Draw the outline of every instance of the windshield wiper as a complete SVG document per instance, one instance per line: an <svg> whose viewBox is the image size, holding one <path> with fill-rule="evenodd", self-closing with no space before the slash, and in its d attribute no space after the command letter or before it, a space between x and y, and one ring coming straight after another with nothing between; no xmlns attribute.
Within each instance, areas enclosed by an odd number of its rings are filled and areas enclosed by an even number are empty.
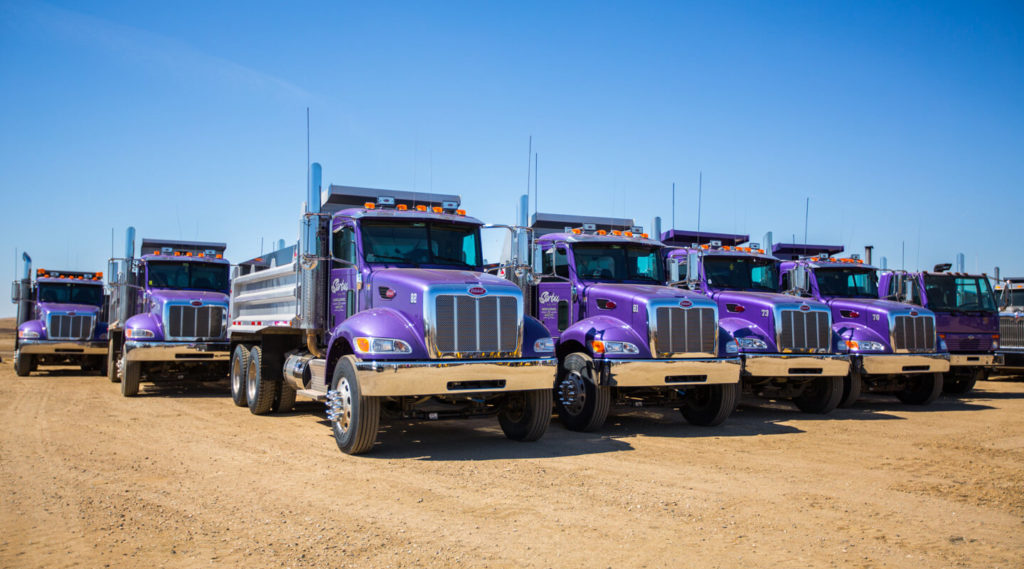
<svg viewBox="0 0 1024 569"><path fill-rule="evenodd" d="M369 262L375 262L379 261L388 260L404 263L408 263L411 262L402 257L386 255L382 255L374 254L374 259Z"/></svg>
<svg viewBox="0 0 1024 569"><path fill-rule="evenodd" d="M433 259L436 262L447 262L464 266L472 266L460 259L450 258L437 256L435 255Z"/></svg>

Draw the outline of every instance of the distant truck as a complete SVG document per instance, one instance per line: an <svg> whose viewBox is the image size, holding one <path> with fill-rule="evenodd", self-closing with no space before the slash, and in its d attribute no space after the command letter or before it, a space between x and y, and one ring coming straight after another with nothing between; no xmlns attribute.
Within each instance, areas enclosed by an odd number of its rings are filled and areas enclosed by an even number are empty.
<svg viewBox="0 0 1024 569"><path fill-rule="evenodd" d="M122 395L128 398L137 395L141 381L155 382L167 379L219 380L227 376L230 352L227 337L227 324L230 265L223 255L227 245L220 243L143 239L139 256L135 257L135 229L129 226L126 234L124 258L110 260L111 293L109 299L110 326L107 354L108 377L113 382L120 382Z"/></svg>
<svg viewBox="0 0 1024 569"><path fill-rule="evenodd" d="M994 295L987 276L948 272L952 265L947 263L935 266L932 272L887 271L880 275L879 289L881 298L894 300L928 308L936 315L936 330L950 352L950 369L944 376L944 393L963 394L971 391L978 380L987 379L992 369L1002 364L1003 358L996 352L1000 349L999 316Z"/></svg>
<svg viewBox="0 0 1024 569"><path fill-rule="evenodd" d="M524 315L523 291L506 279L484 273L480 234L481 222L464 214L459 196L334 186L321 193L321 166L314 164L299 245L241 264L232 289L229 333L233 352L230 377L234 402L256 414L290 410L296 394L326 402L336 444L346 454L366 453L374 446L382 412L401 419L435 419L495 415L507 439L532 442L542 436L551 420L551 389L557 362L551 337L539 321ZM523 263L507 270L530 270Z"/></svg>
<svg viewBox="0 0 1024 569"><path fill-rule="evenodd" d="M803 271L807 276L796 279L805 283L799 292L827 304L831 310L837 351L849 354L851 361L850 371L844 381L844 394L839 406L851 406L863 392L892 393L907 404L929 404L941 394L943 387L943 373L949 370L949 357L943 341L937 337L935 315L926 308L878 298L878 277L876 268L866 264L856 254L848 258L828 257L829 253L841 252L843 247L796 246L779 243L772 248L775 255L784 258L798 257L781 263L782 287L788 290L796 272ZM800 255L788 255L793 249L799 249Z"/></svg>
<svg viewBox="0 0 1024 569"><path fill-rule="evenodd" d="M1003 280L994 287L1000 313L999 350L998 354L1003 357L1003 369L1017 373L1024 371L1024 277L1017 277Z"/></svg>
<svg viewBox="0 0 1024 569"><path fill-rule="evenodd" d="M23 253L24 270L22 279L13 283L12 301L18 304L14 365L17 376L27 376L40 365L79 365L82 371L105 373L107 330L103 273L91 272L38 269L32 281L31 258Z"/></svg>
<svg viewBox="0 0 1024 569"><path fill-rule="evenodd" d="M739 388L740 359L737 355L719 356L719 309L713 301L696 292L665 286L663 244L648 237L632 220L537 213L532 224L533 239L526 238L536 260L535 271L540 281L525 280L530 314L542 322L554 338L560 365L554 392L555 409L564 425L571 430L588 431L599 428L605 421L610 405L631 406L659 405L677 407L688 422L698 425L719 425L735 409ZM523 250L524 245L513 240L511 251Z"/></svg>
<svg viewBox="0 0 1024 569"><path fill-rule="evenodd" d="M847 354L836 354L830 309L825 303L797 295L804 285L796 278L788 292L780 288L779 259L767 253L756 243L749 243L746 235L670 230L662 235L664 244L683 246L668 250L669 278L676 286L700 292L716 302L719 310L722 348L725 356L739 356L742 360L741 380L744 392L769 399L789 399L804 413L829 413L839 404L843 393L843 379L849 372L850 363Z"/></svg>

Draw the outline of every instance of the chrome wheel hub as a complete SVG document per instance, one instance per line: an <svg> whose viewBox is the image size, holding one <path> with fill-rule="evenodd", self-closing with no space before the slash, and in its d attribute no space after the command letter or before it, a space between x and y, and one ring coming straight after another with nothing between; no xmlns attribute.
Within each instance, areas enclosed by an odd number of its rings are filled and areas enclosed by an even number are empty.
<svg viewBox="0 0 1024 569"><path fill-rule="evenodd" d="M585 383L586 381L580 373L576 371L569 371L558 383L556 396L559 403L565 411L572 415L580 415L586 402L586 394Z"/></svg>
<svg viewBox="0 0 1024 569"><path fill-rule="evenodd" d="M340 381L336 390L328 391L326 404L328 411L327 415L329 420L343 433L348 431L352 422L352 398L351 387L348 379L343 377Z"/></svg>

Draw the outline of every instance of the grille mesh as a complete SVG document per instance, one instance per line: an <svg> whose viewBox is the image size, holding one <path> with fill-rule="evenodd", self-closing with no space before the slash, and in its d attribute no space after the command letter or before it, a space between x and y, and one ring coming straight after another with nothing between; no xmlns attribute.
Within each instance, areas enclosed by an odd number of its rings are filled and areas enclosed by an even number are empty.
<svg viewBox="0 0 1024 569"><path fill-rule="evenodd" d="M966 337L953 337L947 336L946 340L947 346L950 352L969 352L988 351L991 346L990 334L984 334L978 333L973 340Z"/></svg>
<svg viewBox="0 0 1024 569"><path fill-rule="evenodd" d="M779 350L808 351L816 351L822 349L829 350L831 334L829 314L823 311L812 311L784 310L780 312L781 324Z"/></svg>
<svg viewBox="0 0 1024 569"><path fill-rule="evenodd" d="M934 318L929 316L896 316L894 320L893 336L895 349L901 349L913 352L918 351L935 351L935 325Z"/></svg>
<svg viewBox="0 0 1024 569"><path fill-rule="evenodd" d="M168 339L214 338L218 339L224 337L223 319L225 308L220 306L202 306L198 307L178 305L168 307L168 320L165 324Z"/></svg>
<svg viewBox="0 0 1024 569"><path fill-rule="evenodd" d="M1000 316L1000 346L1014 348L1024 348L1024 319L1018 319L1011 316Z"/></svg>
<svg viewBox="0 0 1024 569"><path fill-rule="evenodd" d="M444 354L457 352L463 354L498 352L508 353L516 351L518 336L518 310L516 298L509 296L497 296L475 297L464 295L439 295L435 302L435 341L437 350Z"/></svg>
<svg viewBox="0 0 1024 569"><path fill-rule="evenodd" d="M47 338L57 340L87 340L91 339L93 331L93 315L78 315L72 316L65 314L54 314L49 317L49 322L47 330Z"/></svg>
<svg viewBox="0 0 1024 569"><path fill-rule="evenodd" d="M656 312L656 321L655 325L656 335L655 348L658 353L708 353L713 354L717 352L715 344L717 329L713 308L695 308L685 309L677 307L657 307Z"/></svg>

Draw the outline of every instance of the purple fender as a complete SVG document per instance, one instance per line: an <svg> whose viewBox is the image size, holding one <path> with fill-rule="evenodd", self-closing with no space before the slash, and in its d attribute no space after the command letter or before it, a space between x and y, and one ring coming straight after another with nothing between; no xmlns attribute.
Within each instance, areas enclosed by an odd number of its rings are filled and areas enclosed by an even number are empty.
<svg viewBox="0 0 1024 569"><path fill-rule="evenodd" d="M525 358L550 357L555 354L552 352L535 352L534 345L538 340L551 337L548 330L541 321L528 315L524 316L524 324L522 350L522 356Z"/></svg>
<svg viewBox="0 0 1024 569"><path fill-rule="evenodd" d="M337 356L352 353L361 356L355 349L355 337L379 337L403 340L411 347L412 352L408 354L374 354L371 358L382 360L428 360L427 350L423 339L416 326L402 313L390 308L374 308L360 312L345 320L333 329L328 347L326 376L330 378L333 374L333 362L337 360Z"/></svg>
<svg viewBox="0 0 1024 569"><path fill-rule="evenodd" d="M132 340L161 341L164 339L162 327L159 318L151 313L142 313L128 318L125 324L125 340ZM152 338L138 338L131 332L135 330L149 330L154 334Z"/></svg>
<svg viewBox="0 0 1024 569"><path fill-rule="evenodd" d="M590 341L594 340L631 342L637 346L639 353L630 357L640 359L647 359L652 358L647 339L642 337L627 323L617 318L602 315L587 318L575 323L562 332L559 338L559 344L574 340L584 346L587 353L594 357L590 345Z"/></svg>
<svg viewBox="0 0 1024 569"><path fill-rule="evenodd" d="M863 341L873 341L881 343L886 348L884 352L867 352L870 353L891 353L892 351L889 338L880 334L875 330L863 324L847 321L837 322L833 324L833 331L840 344L844 341L848 340ZM849 351L843 344L835 353L844 353Z"/></svg>
<svg viewBox="0 0 1024 569"><path fill-rule="evenodd" d="M18 338L21 339L33 340L40 339L46 339L46 336L42 320L31 320L25 322L18 327ZM35 332L37 336L33 338L21 338L22 334L27 332Z"/></svg>
<svg viewBox="0 0 1024 569"><path fill-rule="evenodd" d="M754 324L749 320L735 317L724 317L719 320L719 354L726 354L725 346L728 342L738 338L747 338L749 337L758 338L766 342L768 350L747 350L747 353L768 353L777 351L776 340L772 332L766 332L761 326Z"/></svg>

